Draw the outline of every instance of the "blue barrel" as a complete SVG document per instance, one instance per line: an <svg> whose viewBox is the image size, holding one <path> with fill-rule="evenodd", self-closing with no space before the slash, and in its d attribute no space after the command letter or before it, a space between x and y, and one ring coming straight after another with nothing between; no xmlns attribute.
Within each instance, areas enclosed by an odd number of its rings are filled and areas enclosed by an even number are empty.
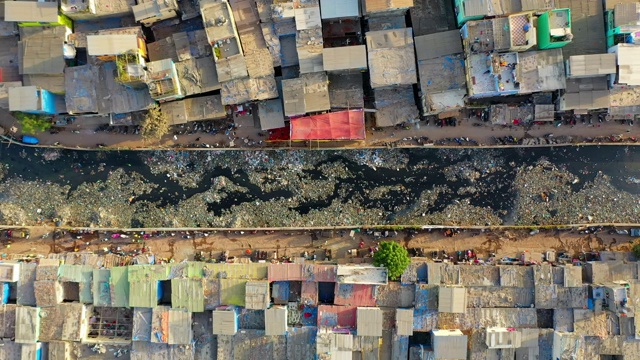
<svg viewBox="0 0 640 360"><path fill-rule="evenodd" d="M39 141L36 137L24 135L22 138L22 142L26 144L30 144L35 145L39 143Z"/></svg>

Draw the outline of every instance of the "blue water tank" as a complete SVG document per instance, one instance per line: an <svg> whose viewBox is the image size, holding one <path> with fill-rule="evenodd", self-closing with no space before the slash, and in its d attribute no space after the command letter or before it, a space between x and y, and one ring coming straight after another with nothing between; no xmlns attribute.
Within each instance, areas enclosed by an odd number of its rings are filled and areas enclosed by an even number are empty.
<svg viewBox="0 0 640 360"><path fill-rule="evenodd" d="M10 294L10 290L9 283L3 282L4 283L0 283L1 299L0 297L1 304L6 304L9 302Z"/></svg>

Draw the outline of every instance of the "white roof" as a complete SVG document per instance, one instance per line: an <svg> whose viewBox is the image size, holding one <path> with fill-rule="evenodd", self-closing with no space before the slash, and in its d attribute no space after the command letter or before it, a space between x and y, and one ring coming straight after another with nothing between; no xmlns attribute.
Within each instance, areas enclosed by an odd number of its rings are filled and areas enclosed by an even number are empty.
<svg viewBox="0 0 640 360"><path fill-rule="evenodd" d="M466 309L467 301L467 297L466 288L462 287L447 287L441 286L439 289L438 311L445 313L447 312L452 313L464 313Z"/></svg>
<svg viewBox="0 0 640 360"><path fill-rule="evenodd" d="M361 17L360 4L359 0L320 0L321 11L321 15L322 19L346 18L351 17Z"/></svg>
<svg viewBox="0 0 640 360"><path fill-rule="evenodd" d="M381 337L383 330L382 309L375 307L358 307L356 321L357 319L357 336L374 336Z"/></svg>
<svg viewBox="0 0 640 360"><path fill-rule="evenodd" d="M287 308L283 306L273 306L265 311L265 335L269 336L272 335L285 335L287 330Z"/></svg>
<svg viewBox="0 0 640 360"><path fill-rule="evenodd" d="M366 45L358 45L356 46L351 46L328 48L323 48L323 65L325 71L345 70L356 69L367 69Z"/></svg>
<svg viewBox="0 0 640 360"><path fill-rule="evenodd" d="M37 87L35 86L25 86L21 87L14 87L9 89L9 111L33 111L39 108L38 104Z"/></svg>
<svg viewBox="0 0 640 360"><path fill-rule="evenodd" d="M129 51L138 49L138 39L137 35L127 34L108 34L104 35L87 35L87 45L88 55L92 56L111 55L118 55L123 54Z"/></svg>
<svg viewBox="0 0 640 360"><path fill-rule="evenodd" d="M58 2L44 2L22 1L6 1L4 4L5 16L4 21L20 22L58 22Z"/></svg>
<svg viewBox="0 0 640 360"><path fill-rule="evenodd" d="M615 74L616 70L616 58L615 54L609 53L604 54L582 55L574 55L569 58L569 68L571 77L594 76L611 74Z"/></svg>
<svg viewBox="0 0 640 360"><path fill-rule="evenodd" d="M623 44L620 44L615 47L617 50L618 78L618 83L629 85L640 85L640 65L637 61L640 57L640 46Z"/></svg>

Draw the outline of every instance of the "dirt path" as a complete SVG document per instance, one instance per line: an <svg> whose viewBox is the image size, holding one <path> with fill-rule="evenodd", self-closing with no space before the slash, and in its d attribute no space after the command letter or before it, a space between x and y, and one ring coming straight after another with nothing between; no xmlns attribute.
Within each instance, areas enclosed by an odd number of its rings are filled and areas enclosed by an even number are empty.
<svg viewBox="0 0 640 360"><path fill-rule="evenodd" d="M202 252L205 258L216 258L225 251L229 251L230 256L242 256L248 251L266 251L271 257L274 252L279 256L299 256L306 251L310 255L317 250L319 258L325 249L332 249L334 259L346 258L348 249L357 249L361 240L365 242L363 253L371 246L375 246L376 241L373 236L358 232L353 239L346 233L335 232L331 234L327 231L312 237L311 233L302 231L250 232L235 231L200 234L176 232L174 236L154 237L141 241L133 237L113 239L110 233L101 233L85 234L76 239L68 235L54 241L51 229L42 229L32 230L30 239L13 239L9 247L3 246L2 253L6 254L41 255L57 252L90 251L101 253L110 246L119 247L124 251L133 251L147 245L153 253L162 258L172 258L178 261L186 259L193 260L195 253ZM395 240L410 248L422 248L427 254L436 250L444 250L449 253L461 250L473 249L482 257L488 257L488 253L495 253L499 257L507 256L512 257L523 251L544 252L548 250L565 251L575 255L584 251L598 251L607 250L630 251L632 238L627 235L608 234L606 230L596 234L581 234L577 231L544 230L534 236L525 230L513 230L490 232L481 232L477 230L464 231L453 237L445 237L442 231L421 232L411 235L401 232L384 240ZM41 236L47 233L51 234L45 238Z"/></svg>

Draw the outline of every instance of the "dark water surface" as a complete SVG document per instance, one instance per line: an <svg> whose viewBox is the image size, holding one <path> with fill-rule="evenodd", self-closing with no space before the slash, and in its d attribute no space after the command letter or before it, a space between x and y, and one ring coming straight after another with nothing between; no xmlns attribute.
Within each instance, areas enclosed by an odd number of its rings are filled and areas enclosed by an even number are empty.
<svg viewBox="0 0 640 360"><path fill-rule="evenodd" d="M209 219L197 222L199 226L305 226L305 217L314 212L320 212L337 202L355 201L363 211L381 212L377 219L354 218L350 221L330 218L323 224L307 224L315 226L352 225L373 221L382 224L407 223L406 218L419 213L443 213L452 204L463 202L472 207L488 209L502 219L503 224L516 223L513 204L523 193L513 184L517 174L526 173L528 167L547 161L560 171L574 175L580 179L569 186L576 193L595 180L599 173L607 176L607 180L618 192L615 196L640 196L640 184L635 183L634 178L640 179L640 147L611 146L499 149L401 149L379 150L375 152L382 159L404 158L407 163L400 166L387 162L375 166L357 163L353 156L354 152L370 154L366 151L323 151L301 168L286 168L287 151L265 151L266 157L274 154L285 159L285 166L247 165L237 152L215 152L215 161L200 161L202 152L171 152L184 157L180 170L186 173L193 171L201 174L194 186L186 187L165 173L153 173L149 165L160 152L108 151L59 151L57 160L45 161L43 155L47 150L20 147L15 145L0 147L0 163L7 169L1 183L18 178L24 181L35 181L69 186L69 195L86 183L106 182L114 170L123 169L128 174L136 172L147 183L157 185L152 190L135 194L130 206L138 203L153 204L153 208L169 209L179 207L183 201L196 197L211 189L216 178L223 177L238 186L246 188L246 192L228 192L224 198L206 205ZM330 179L320 168L323 164L330 167L336 163L342 163L354 176L336 178L334 189L321 198L308 198L296 195L298 188L284 185L266 192L249 179L252 171L275 175L278 179L299 178L301 182ZM230 223L230 214L235 211L265 211L245 208L258 202L267 204L290 198L294 199L289 210L300 217L289 225L285 219L252 224L248 221ZM421 210L416 202L427 189L444 188L435 201ZM369 193L377 187L402 185L402 189L391 189L381 197L370 198ZM123 225L161 226L166 224L150 223L146 220L125 220ZM9 194L5 188L2 200L20 205L19 195ZM463 167L477 172L475 177L463 176ZM90 226L79 220L68 220L71 225ZM169 216L180 218L179 223L185 225L190 222L171 212ZM483 225L481 219L472 219L469 224ZM474 187L474 191L460 191L467 187ZM540 182L539 178L530 178L531 183ZM555 176L550 172L538 176ZM425 226L433 221L426 218Z"/></svg>

